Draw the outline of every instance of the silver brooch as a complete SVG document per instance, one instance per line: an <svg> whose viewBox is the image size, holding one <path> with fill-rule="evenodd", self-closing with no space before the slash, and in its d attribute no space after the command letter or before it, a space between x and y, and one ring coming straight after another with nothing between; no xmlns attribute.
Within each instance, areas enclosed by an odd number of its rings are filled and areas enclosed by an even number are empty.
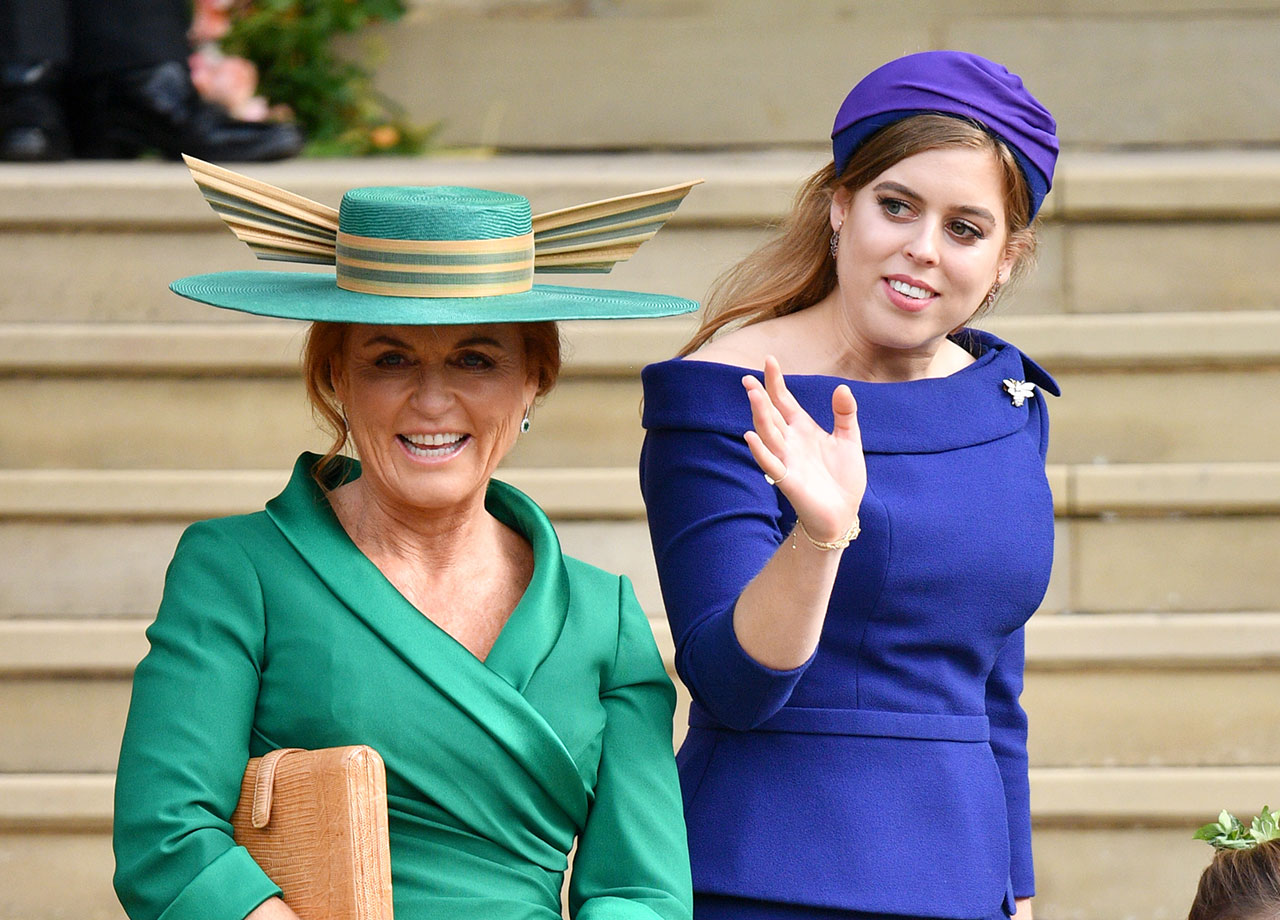
<svg viewBox="0 0 1280 920"><path fill-rule="evenodd" d="M1004 389L1010 396L1014 407L1022 407L1026 399L1035 395L1035 383L1007 378L1003 382Z"/></svg>

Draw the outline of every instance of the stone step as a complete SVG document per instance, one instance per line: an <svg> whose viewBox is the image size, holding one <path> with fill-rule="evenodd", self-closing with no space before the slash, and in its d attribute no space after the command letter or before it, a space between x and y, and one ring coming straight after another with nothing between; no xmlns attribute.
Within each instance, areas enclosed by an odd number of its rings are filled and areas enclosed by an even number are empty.
<svg viewBox="0 0 1280 920"><path fill-rule="evenodd" d="M1280 273L1270 243L1280 228L1280 151L1276 150L1064 153L1054 191L1045 205L1039 270L1001 308L1010 313L1092 313L1275 309L1280 302ZM201 272L259 267L202 201L184 168L168 162L9 165L0 175L0 273L8 282L0 293L0 322L216 322L237 316L183 300L166 289L171 279ZM784 213L799 181L822 163L817 152L768 150L755 152L461 156L349 161L304 160L246 167L249 174L335 206L350 186L384 184L466 184L522 192L539 211L702 176L707 182L693 191L666 229L635 259L606 276L554 279L568 283L657 291L702 300L711 281L763 238L763 227Z"/></svg>
<svg viewBox="0 0 1280 920"><path fill-rule="evenodd" d="M1280 574L1275 547L1280 544L1280 462L1231 464L1083 465L1050 467L1058 514L1056 564L1042 611L1087 613L1233 611L1269 610L1280 595ZM0 544L10 548L0 555L0 617L67 617L105 618L148 615L159 601L164 569L183 528L194 519L253 511L284 486L286 471L0 470ZM552 514L566 552L603 567L631 575L644 608L659 612L661 603L635 472L631 467L606 470L509 468L502 476L531 494Z"/></svg>
<svg viewBox="0 0 1280 920"><path fill-rule="evenodd" d="M305 404L297 360L302 334L297 324L265 321L228 324L0 324L0 465L11 468L287 468L299 450L327 447ZM983 324L1024 348L1056 375L1066 395L1050 401L1053 425L1049 460L1059 463L1239 462L1280 459L1280 310L1228 313L1002 317ZM632 466L641 444L639 367L674 354L689 332L689 322L677 319L650 323L565 324L568 358L564 380L535 414L533 434L522 439L506 462L519 467Z"/></svg>
<svg viewBox="0 0 1280 920"><path fill-rule="evenodd" d="M616 0L592 4L552 0L439 2L417 0L410 16L375 31L379 49L378 82L420 121L441 120L446 142L528 149L679 147L823 143L843 95L860 76L896 54L932 48L961 48L987 55L1016 71L1054 114L1065 145L1098 147L1163 144L1268 144L1279 139L1280 105L1270 88L1280 82L1280 64L1272 52L1280 42L1280 7L1274 1L1193 3L1152 0L1031 0L942 0L775 2L771 0Z"/></svg>
<svg viewBox="0 0 1280 920"><path fill-rule="evenodd" d="M1031 776L1038 892L1035 913L1049 920L1162 920L1183 915L1191 901L1198 875L1211 856L1207 845L1190 839L1192 831L1225 807L1239 814L1253 814L1280 783L1280 767L1237 767L1204 769L1166 768L1033 769ZM105 920L124 920L109 884L113 867L109 835L112 783L110 774L0 774L0 861L9 879L0 908L3 920L52 920L69 917Z"/></svg>
<svg viewBox="0 0 1280 920"><path fill-rule="evenodd" d="M1280 764L1280 729L1269 708L1280 691L1280 613L1214 613L1036 616L1027 628L1028 658L1024 702L1031 719L1030 756L1035 767L1161 766L1202 767ZM143 633L149 617L108 620L53 618L0 620L0 734L9 741L0 752L0 772L110 772L114 767L128 703L132 669L148 648ZM658 612L650 621L673 679L673 646L668 625ZM683 739L689 699L681 686L675 734Z"/></svg>
<svg viewBox="0 0 1280 920"><path fill-rule="evenodd" d="M213 323L0 323L0 376L182 375L187 376L252 375L295 376L306 326L286 321L240 317L242 321ZM1280 309L1254 312L1206 312L984 317L977 325L1009 339L1055 371L1249 366L1280 364ZM566 344L565 376L629 377L642 365L670 357L683 343L696 321L675 317L651 321L569 322L560 324Z"/></svg>

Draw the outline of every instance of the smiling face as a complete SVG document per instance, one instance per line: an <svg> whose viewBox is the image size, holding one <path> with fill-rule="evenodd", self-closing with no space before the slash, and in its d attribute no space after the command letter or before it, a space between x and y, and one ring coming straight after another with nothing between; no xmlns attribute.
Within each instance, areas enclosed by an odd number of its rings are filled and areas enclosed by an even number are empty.
<svg viewBox="0 0 1280 920"><path fill-rule="evenodd" d="M928 150L898 161L852 194L842 188L835 193L830 210L832 227L841 231L836 263L838 283L835 293L844 323L858 348L867 355L881 354L893 362L905 357L931 358L949 333L973 317L995 281L1006 282L1014 262L1004 204L1004 176L993 150L950 147Z"/></svg>
<svg viewBox="0 0 1280 920"><path fill-rule="evenodd" d="M352 325L346 332L341 353L333 363L333 389L345 409L353 441L362 463L362 478L380 503L392 510L443 511L482 501L490 476L515 442L521 417L538 393L537 371L528 367L523 336L515 323L460 326L402 326Z"/></svg>

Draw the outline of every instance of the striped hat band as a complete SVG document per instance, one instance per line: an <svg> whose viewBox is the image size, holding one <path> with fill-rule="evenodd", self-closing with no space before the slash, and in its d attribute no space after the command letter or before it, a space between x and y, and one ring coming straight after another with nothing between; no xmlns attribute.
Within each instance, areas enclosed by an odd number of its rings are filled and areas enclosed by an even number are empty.
<svg viewBox="0 0 1280 920"><path fill-rule="evenodd" d="M492 239L436 240L392 239L358 235L338 230L335 249L337 286L349 291L390 296L432 298L479 297L527 292L533 288L534 252L534 233L530 231L519 235Z"/></svg>
<svg viewBox="0 0 1280 920"><path fill-rule="evenodd" d="M533 282L535 272L604 272L629 257L662 226L697 180L533 214L528 198L518 194L460 186L369 186L347 190L338 209L204 161L183 157L202 192L222 221L262 260L335 267L335 271L243 271L206 274L177 279L170 289L195 301L251 314L320 322L437 325L655 317L691 312L697 303L669 295Z"/></svg>

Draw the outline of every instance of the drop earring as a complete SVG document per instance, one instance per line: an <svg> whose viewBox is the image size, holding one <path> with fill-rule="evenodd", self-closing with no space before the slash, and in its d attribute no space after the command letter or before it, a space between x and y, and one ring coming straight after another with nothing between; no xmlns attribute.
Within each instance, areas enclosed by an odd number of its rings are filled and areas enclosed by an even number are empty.
<svg viewBox="0 0 1280 920"><path fill-rule="evenodd" d="M531 423L529 413L529 407L526 406L524 412L520 425L520 432L523 434L528 433L531 428Z"/></svg>
<svg viewBox="0 0 1280 920"><path fill-rule="evenodd" d="M991 288L983 301L983 309L991 309L1002 286L998 276Z"/></svg>
<svg viewBox="0 0 1280 920"><path fill-rule="evenodd" d="M832 260L837 259L840 235L840 229L836 229L831 236L829 250Z"/></svg>

